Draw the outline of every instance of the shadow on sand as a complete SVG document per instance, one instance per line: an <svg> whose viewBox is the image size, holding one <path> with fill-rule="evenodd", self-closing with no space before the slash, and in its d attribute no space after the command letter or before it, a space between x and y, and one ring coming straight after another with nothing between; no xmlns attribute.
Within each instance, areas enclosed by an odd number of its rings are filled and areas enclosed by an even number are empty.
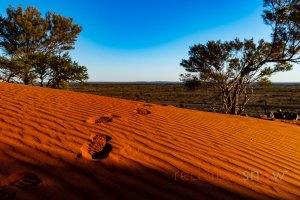
<svg viewBox="0 0 300 200"><path fill-rule="evenodd" d="M243 188L243 191L236 191L199 180L192 182L182 179L174 177L175 172L163 170L152 169L132 160L129 161L124 158L125 162L119 162L111 158L111 156L107 157L112 148L111 144L107 144L103 153L97 155L97 159L103 159L98 161L91 161L75 155L73 159L59 159L52 157L48 154L47 162L40 162L36 159L35 165L29 160L12 158L8 156L0 157L0 163L6 162L15 163L13 166L4 165L0 165L0 170L7 170L10 174L18 172L21 169L37 175L41 179L41 183L34 188L27 191L16 188L15 193L11 191L11 186L0 185L0 199L6 200L17 199L63 199L67 198L72 200L79 199L177 199L237 199L271 199L271 197L263 194L255 193L249 188ZM18 148L19 151L23 150Z"/></svg>

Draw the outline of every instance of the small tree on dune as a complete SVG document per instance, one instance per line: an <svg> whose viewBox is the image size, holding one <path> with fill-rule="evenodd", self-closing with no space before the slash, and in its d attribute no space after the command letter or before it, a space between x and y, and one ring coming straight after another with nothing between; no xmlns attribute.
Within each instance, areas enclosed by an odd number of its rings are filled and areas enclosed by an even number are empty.
<svg viewBox="0 0 300 200"><path fill-rule="evenodd" d="M213 87L220 91L222 104L222 112L232 114L240 114L244 109L251 97L253 91L249 87L252 83L265 84L270 82L269 78L275 73L292 70L293 64L299 63L300 59L299 55L300 49L300 2L297 0L264 0L264 11L263 16L264 22L272 27L271 41L269 42L262 40L254 43L253 39L241 41L237 39L228 42L214 41L210 41L205 44L199 44L191 47L189 53L189 59L182 60L181 64L189 74L181 74L181 80L187 83L196 82L200 85L208 87Z"/></svg>
<svg viewBox="0 0 300 200"><path fill-rule="evenodd" d="M0 16L0 47L4 53L0 58L1 77L3 81L11 81L15 78L22 80L26 84L33 84L37 78L41 80L41 87L46 79L53 79L52 75L54 68L51 61L58 58L63 54L74 48L74 45L82 28L76 24L73 24L73 19L64 17L55 13L47 12L44 18L35 7L28 7L24 10L20 5L18 8L10 7L6 9L7 17ZM79 74L75 77L81 79L77 81L82 81L88 78L86 67L80 66L86 70L72 72L74 73L87 73L82 75ZM65 77L63 82L74 80L74 75L71 77ZM59 66L56 65L55 69L59 70Z"/></svg>

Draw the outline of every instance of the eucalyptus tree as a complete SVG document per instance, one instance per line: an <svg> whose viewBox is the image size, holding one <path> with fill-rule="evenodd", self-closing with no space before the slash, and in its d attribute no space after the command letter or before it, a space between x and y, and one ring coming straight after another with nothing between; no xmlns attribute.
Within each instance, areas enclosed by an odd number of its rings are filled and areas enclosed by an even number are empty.
<svg viewBox="0 0 300 200"><path fill-rule="evenodd" d="M7 8L5 17L0 14L0 47L3 53L0 60L0 69L6 73L1 76L8 77L6 80L11 80L12 76L19 78L26 84L31 84L39 77L42 86L45 79L51 78L50 74L51 67L49 62L52 57L57 57L73 49L78 36L82 29L79 25L73 23L73 18L66 18L52 12L47 12L44 17L36 7L28 7L24 9L20 6L17 8L11 7ZM78 76L78 78L84 77L86 76Z"/></svg>

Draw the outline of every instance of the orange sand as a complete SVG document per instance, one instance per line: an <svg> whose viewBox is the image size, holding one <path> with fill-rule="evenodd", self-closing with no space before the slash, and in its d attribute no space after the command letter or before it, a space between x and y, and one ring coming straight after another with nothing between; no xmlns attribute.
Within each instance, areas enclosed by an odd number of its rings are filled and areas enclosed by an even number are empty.
<svg viewBox="0 0 300 200"><path fill-rule="evenodd" d="M6 191L15 193L16 199L129 199L239 199L244 198L267 199L277 198L300 199L300 126L281 122L195 111L177 108L171 106L145 105L143 103L93 95L14 84L0 83L0 198ZM96 161L80 156L82 145L87 142L92 134L101 134L111 138L109 144L113 147L106 158ZM11 179L21 172L33 173L43 181L38 185L25 191L8 184ZM101 123L92 123L102 116L113 116L112 121ZM146 108L151 114L144 115L137 112L138 108Z"/></svg>

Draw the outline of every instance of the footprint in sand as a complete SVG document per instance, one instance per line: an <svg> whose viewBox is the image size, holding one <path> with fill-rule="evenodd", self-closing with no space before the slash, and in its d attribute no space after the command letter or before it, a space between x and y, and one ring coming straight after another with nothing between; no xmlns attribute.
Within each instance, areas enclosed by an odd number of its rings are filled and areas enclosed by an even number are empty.
<svg viewBox="0 0 300 200"><path fill-rule="evenodd" d="M150 111L145 108L139 107L141 108L137 108L137 110L136 110L138 114L145 115L147 115L151 113Z"/></svg>
<svg viewBox="0 0 300 200"><path fill-rule="evenodd" d="M109 140L106 137L106 136L96 134L92 134L88 142L84 143L81 148L81 155L86 158L93 160L97 159L101 159L106 158L112 149L112 146L106 142Z"/></svg>
<svg viewBox="0 0 300 200"><path fill-rule="evenodd" d="M96 124L101 123L105 123L110 122L114 119L112 118L119 118L121 117L116 115L110 114L102 116L94 116L86 120L87 123Z"/></svg>
<svg viewBox="0 0 300 200"><path fill-rule="evenodd" d="M9 185L12 186L16 187L23 190L28 190L33 188L40 184L42 181L37 175L32 173L27 173L28 172L24 173L20 173L12 174L12 175L8 177L9 183L10 181Z"/></svg>
<svg viewBox="0 0 300 200"><path fill-rule="evenodd" d="M0 180L0 200L12 200L16 199L17 188L26 191L35 187L41 183L42 181L37 175L32 173L27 172L24 172L20 173L14 173L10 175L5 178Z"/></svg>

